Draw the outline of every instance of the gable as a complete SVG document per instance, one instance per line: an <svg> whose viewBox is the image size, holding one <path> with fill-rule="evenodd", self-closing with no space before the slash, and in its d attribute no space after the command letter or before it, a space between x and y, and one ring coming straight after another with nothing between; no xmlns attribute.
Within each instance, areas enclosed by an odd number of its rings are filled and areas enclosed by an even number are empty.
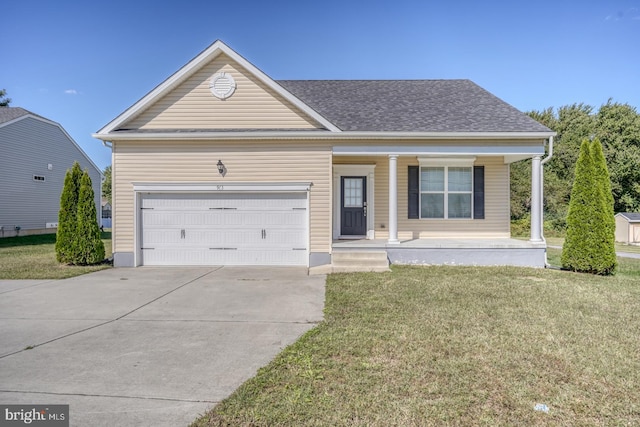
<svg viewBox="0 0 640 427"><path fill-rule="evenodd" d="M79 161L83 167L90 166L98 176L102 173L100 169L73 139L60 124L26 111L28 112L13 120L0 124L0 142L5 153L9 153L6 159L10 159L9 164L22 165L36 163L40 165L51 163L65 164L69 159Z"/></svg>
<svg viewBox="0 0 640 427"><path fill-rule="evenodd" d="M216 57L183 82L142 111L139 115L124 123L120 129L298 129L313 129L322 127L294 105L272 89L236 61L223 53ZM212 77L221 72L231 75L236 83L236 89L232 96L225 99L220 99L213 95L209 87Z"/></svg>

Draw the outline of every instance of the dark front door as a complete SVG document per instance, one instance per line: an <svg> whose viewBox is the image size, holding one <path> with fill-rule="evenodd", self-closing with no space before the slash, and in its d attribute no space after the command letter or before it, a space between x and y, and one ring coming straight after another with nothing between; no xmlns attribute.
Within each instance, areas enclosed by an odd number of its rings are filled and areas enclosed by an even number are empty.
<svg viewBox="0 0 640 427"><path fill-rule="evenodd" d="M366 209L367 204L366 197L366 177L341 177L341 235L366 235Z"/></svg>

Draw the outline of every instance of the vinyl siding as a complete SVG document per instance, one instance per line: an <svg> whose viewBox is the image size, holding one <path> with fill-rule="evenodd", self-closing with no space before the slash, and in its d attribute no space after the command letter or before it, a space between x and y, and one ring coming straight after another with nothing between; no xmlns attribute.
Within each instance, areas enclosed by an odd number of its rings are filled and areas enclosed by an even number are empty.
<svg viewBox="0 0 640 427"><path fill-rule="evenodd" d="M615 241L625 243L640 243L640 224L636 222L631 222L627 219L621 215L616 215L615 218L616 229L615 230Z"/></svg>
<svg viewBox="0 0 640 427"><path fill-rule="evenodd" d="M308 129L319 127L297 108L274 92L226 55L222 54L199 70L192 76L124 126L131 129L240 129L253 128L268 129L279 128ZM209 83L212 76L221 71L230 74L235 80L237 87L234 94L229 99L221 100L213 96L209 88Z"/></svg>
<svg viewBox="0 0 640 427"><path fill-rule="evenodd" d="M17 225L23 230L38 230L45 229L47 223L57 223L60 199L67 169L72 166L74 161L78 161L83 169L88 169L95 195L97 213L99 214L101 180L100 173L79 149L57 125L29 117L0 127L0 226L12 231ZM34 181L33 175L45 176L45 182ZM52 170L48 170L48 164L52 164Z"/></svg>
<svg viewBox="0 0 640 427"><path fill-rule="evenodd" d="M477 157L475 166L485 165L485 219L472 220L456 219L408 219L408 165L419 165L415 156L398 157L398 234L400 239L421 238L501 238L510 236L509 166L503 162L503 157ZM376 238L388 238L388 219L389 161L387 157L376 156L350 157L334 157L333 164L376 164L375 173L375 232Z"/></svg>
<svg viewBox="0 0 640 427"><path fill-rule="evenodd" d="M235 141L229 143L213 142L176 142L147 141L138 143L117 141L114 145L113 198L114 252L134 252L134 182L207 182L214 183L237 182L311 182L310 201L310 252L329 252L331 244L331 150L329 145L294 142L288 143L255 143ZM221 159L227 169L227 174L222 178L215 165Z"/></svg>
<svg viewBox="0 0 640 427"><path fill-rule="evenodd" d="M616 227L615 232L615 241L620 242L627 243L631 241L630 238L631 235L630 230L630 225L627 219L619 215L616 215L615 218Z"/></svg>

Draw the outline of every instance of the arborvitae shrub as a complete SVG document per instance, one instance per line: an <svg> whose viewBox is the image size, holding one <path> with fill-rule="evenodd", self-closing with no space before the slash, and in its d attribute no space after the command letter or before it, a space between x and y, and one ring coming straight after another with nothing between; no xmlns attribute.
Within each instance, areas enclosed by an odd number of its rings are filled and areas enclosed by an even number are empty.
<svg viewBox="0 0 640 427"><path fill-rule="evenodd" d="M591 152L591 148L588 140L584 140L581 145L579 157L576 164L574 183L572 188L567 219L567 231L561 259L563 268L574 271L605 275L614 273L616 265L615 249L613 245L614 231L609 224L613 219L613 207L609 207L609 196L605 195L606 187L604 180L603 165L598 157L603 153L597 154L599 142L593 146L595 157ZM604 171L606 171L606 164L604 164Z"/></svg>
<svg viewBox="0 0 640 427"><path fill-rule="evenodd" d="M73 246L76 230L76 221L78 200L81 176L82 176L82 171L78 162L74 162L73 166L66 171L65 179L60 201L60 208L58 216L58 224L55 249L58 262L65 263L72 263Z"/></svg>
<svg viewBox="0 0 640 427"><path fill-rule="evenodd" d="M81 265L94 264L104 260L105 252L104 245L101 239L100 229L98 224L96 206L94 198L94 193L91 180L87 171L85 170L82 176L80 183L77 212L77 219L75 237L73 247L73 258L72 263Z"/></svg>
<svg viewBox="0 0 640 427"><path fill-rule="evenodd" d="M594 163L596 183L600 189L604 206L601 212L599 212L601 227L598 240L595 242L599 255L598 274L613 274L617 265L617 259L615 251L615 226L614 201L611 184L611 180L601 142L597 138L592 141L590 148L590 152Z"/></svg>

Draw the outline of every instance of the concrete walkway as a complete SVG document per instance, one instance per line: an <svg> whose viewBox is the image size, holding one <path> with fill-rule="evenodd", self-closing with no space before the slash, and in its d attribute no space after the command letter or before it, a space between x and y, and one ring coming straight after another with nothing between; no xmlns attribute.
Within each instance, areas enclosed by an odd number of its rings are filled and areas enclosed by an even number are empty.
<svg viewBox="0 0 640 427"><path fill-rule="evenodd" d="M215 268L156 268L110 269L70 279L55 281L0 281L0 402L7 404L69 404L71 426L185 426L227 396L284 348L321 320L323 313L325 276L307 276L306 269L288 268Z"/></svg>

